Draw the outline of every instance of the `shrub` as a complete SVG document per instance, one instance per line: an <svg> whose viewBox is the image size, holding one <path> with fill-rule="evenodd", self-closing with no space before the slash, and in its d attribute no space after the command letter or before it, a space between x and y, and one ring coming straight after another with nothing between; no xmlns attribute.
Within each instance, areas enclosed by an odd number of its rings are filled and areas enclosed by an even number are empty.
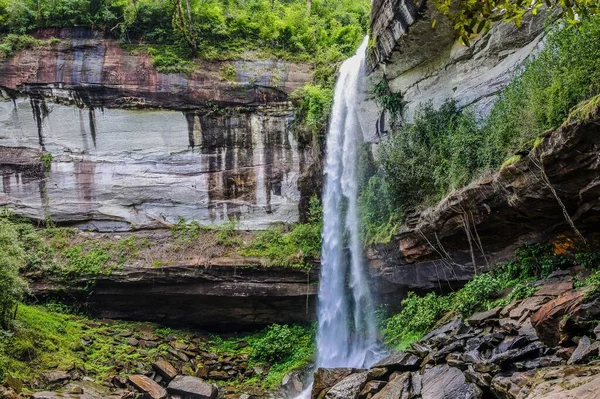
<svg viewBox="0 0 600 399"><path fill-rule="evenodd" d="M25 282L19 277L19 269L25 265L25 253L19 242L18 233L12 224L4 219L0 218L0 328L4 329L8 329L13 316L14 310L18 303L22 298L27 287Z"/></svg>
<svg viewBox="0 0 600 399"><path fill-rule="evenodd" d="M490 274L481 274L476 276L461 289L452 296L452 308L463 315L467 316L482 308L487 308L492 299L493 299L502 288L500 281L495 277Z"/></svg>
<svg viewBox="0 0 600 399"><path fill-rule="evenodd" d="M421 338L428 332L431 327L450 309L450 302L448 297L443 296L439 296L434 293L430 293L424 296L420 297L410 291L407 296L401 303L402 309L399 313L391 317L387 322L383 332L386 343L393 345L401 349L406 349L410 343Z"/></svg>
<svg viewBox="0 0 600 399"><path fill-rule="evenodd" d="M330 87L324 87L320 85L307 84L295 90L290 97L295 107L295 124L299 127L306 129L309 134L312 142L321 147L325 139L327 126L333 102L333 89Z"/></svg>
<svg viewBox="0 0 600 399"><path fill-rule="evenodd" d="M295 352L302 349L300 344L305 341L307 336L311 336L304 327L298 326L278 325L274 324L266 329L263 336L253 343L252 350L250 354L250 360L257 362L280 363L284 362L293 356Z"/></svg>
<svg viewBox="0 0 600 399"><path fill-rule="evenodd" d="M467 111L460 110L454 100L447 100L439 110L434 109L431 103L424 105L418 110L413 124L405 125L392 133L388 140L381 144L378 156L385 178L394 198L405 207L413 207L424 202L437 201L453 189L461 187L472 179L480 169L476 152L482 139L481 132L478 128L474 116Z"/></svg>

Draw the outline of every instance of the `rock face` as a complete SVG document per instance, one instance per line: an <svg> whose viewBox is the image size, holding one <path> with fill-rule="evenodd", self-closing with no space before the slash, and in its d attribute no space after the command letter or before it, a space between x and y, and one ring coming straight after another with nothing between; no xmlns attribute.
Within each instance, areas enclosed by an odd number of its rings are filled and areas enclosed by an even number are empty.
<svg viewBox="0 0 600 399"><path fill-rule="evenodd" d="M551 240L558 249L568 248L576 234L570 224L570 220L584 236L593 233L600 217L597 175L600 171L599 155L600 141L599 116L583 122L571 121L545 137L542 143L517 162L504 167L498 172L448 196L436 206L409 216L405 225L389 244L371 248L368 254L371 274L382 278L382 294L412 290L443 290L449 287L463 284L471 278L475 269L484 271L488 265L512 256L515 249L526 243ZM564 287L557 286L548 291L564 292ZM563 207L570 219L564 218Z"/></svg>
<svg viewBox="0 0 600 399"><path fill-rule="evenodd" d="M497 94L507 83L513 70L522 65L525 60L540 48L543 37L543 19L541 15L526 19L520 28L507 24L495 24L489 33L474 39L468 48L456 42L452 23L434 10L433 1L393 0L374 0L371 27L374 44L371 54L371 72L366 89L370 97L369 88L383 79L387 81L392 92L401 93L404 104L404 119L411 120L419 104L431 101L437 107L450 98L457 100L460 106L473 105L478 114L487 114ZM374 136L384 133L386 128L383 118L376 124L377 107L369 100L363 106L368 126L362 125ZM432 28L433 19L437 24Z"/></svg>
<svg viewBox="0 0 600 399"><path fill-rule="evenodd" d="M274 323L305 323L313 321L317 288L313 283L318 279L318 267L309 273L303 270L265 267L257 265L221 265L213 263L209 266L178 266L158 268L127 268L96 279L93 290L89 291L89 281L86 277L78 281L63 282L42 276L30 279L32 292L38 298L56 298L64 301L77 300L85 301L94 315L100 318L108 318L157 322L166 325L201 328L212 331L232 331L262 327ZM147 341L138 341L139 345Z"/></svg>
<svg viewBox="0 0 600 399"><path fill-rule="evenodd" d="M146 54L128 54L114 42L88 32L76 39L71 31L44 31L41 35L63 37L61 44L27 50L0 64L0 151L12 154L0 160L0 204L14 206L19 214L41 220L49 216L56 222L102 231L161 227L182 217L206 224L219 223L235 218L241 221L240 228L260 229L273 222L293 222L298 220L300 204L308 195L297 181L314 161L308 148L298 143L292 130L293 110L288 100L289 93L310 79L310 67L303 65L265 61L240 61L229 63L206 64L190 75L157 73ZM52 161L46 177L41 168L39 151L52 153ZM234 68L238 74L234 82L222 79L219 72L224 68Z"/></svg>
<svg viewBox="0 0 600 399"><path fill-rule="evenodd" d="M190 376L179 376L170 382L167 388L169 393L180 396L184 399L214 399L217 397L218 391L216 387L198 378Z"/></svg>

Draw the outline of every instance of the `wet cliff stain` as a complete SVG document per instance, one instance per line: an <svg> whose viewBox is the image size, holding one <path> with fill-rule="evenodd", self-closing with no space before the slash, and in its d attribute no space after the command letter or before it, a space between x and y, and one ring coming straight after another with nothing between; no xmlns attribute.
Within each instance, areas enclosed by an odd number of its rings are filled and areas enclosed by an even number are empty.
<svg viewBox="0 0 600 399"><path fill-rule="evenodd" d="M45 118L50 114L51 110L47 105L44 97L40 96L35 96L31 95L30 98L30 103L32 108L33 116L37 126L39 144L42 150L45 151L45 147L43 126Z"/></svg>

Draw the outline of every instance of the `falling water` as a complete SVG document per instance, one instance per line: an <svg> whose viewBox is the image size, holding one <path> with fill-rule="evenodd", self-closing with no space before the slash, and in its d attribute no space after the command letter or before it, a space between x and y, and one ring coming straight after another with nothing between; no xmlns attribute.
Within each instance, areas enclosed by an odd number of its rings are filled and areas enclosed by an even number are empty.
<svg viewBox="0 0 600 399"><path fill-rule="evenodd" d="M358 150L363 138L356 107L359 79L363 73L368 38L365 38L357 53L342 65L336 86L334 101L327 140L327 156L325 168L325 188L323 198L323 231L322 266L320 282L317 345L317 367L366 367L374 361L377 351L376 329L374 319L374 308L362 257L362 245L360 240L357 201L357 170Z"/></svg>

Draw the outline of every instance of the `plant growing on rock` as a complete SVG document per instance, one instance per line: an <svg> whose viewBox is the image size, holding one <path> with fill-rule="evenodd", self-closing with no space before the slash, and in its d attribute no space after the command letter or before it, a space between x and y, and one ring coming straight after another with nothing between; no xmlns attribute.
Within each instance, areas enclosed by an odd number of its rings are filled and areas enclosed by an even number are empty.
<svg viewBox="0 0 600 399"><path fill-rule="evenodd" d="M15 310L23 296L27 288L25 281L19 275L19 271L25 264L25 252L18 240L18 233L12 224L4 219L0 218L0 328L4 329L8 329L10 325L10 321L14 318Z"/></svg>

